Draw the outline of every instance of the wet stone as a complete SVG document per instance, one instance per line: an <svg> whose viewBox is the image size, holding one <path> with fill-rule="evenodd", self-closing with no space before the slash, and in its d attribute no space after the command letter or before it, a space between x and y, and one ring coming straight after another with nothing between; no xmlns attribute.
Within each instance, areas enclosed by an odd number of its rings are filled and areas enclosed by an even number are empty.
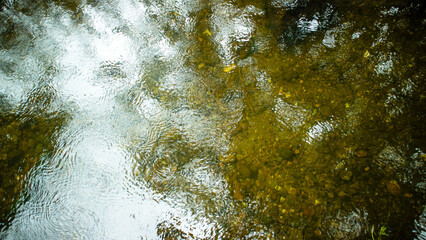
<svg viewBox="0 0 426 240"><path fill-rule="evenodd" d="M292 149L287 147L282 147L284 148L279 149L278 154L279 152L279 155L282 159L287 161L291 161L295 155L295 153Z"/></svg>
<svg viewBox="0 0 426 240"><path fill-rule="evenodd" d="M297 193L297 192L296 188L290 187L288 191L289 194L292 195L296 195Z"/></svg>
<svg viewBox="0 0 426 240"><path fill-rule="evenodd" d="M362 158L367 156L367 152L364 150L360 150L355 153L357 157Z"/></svg>
<svg viewBox="0 0 426 240"><path fill-rule="evenodd" d="M343 170L340 174L341 179L345 180L346 181L352 180L351 179L352 175L353 175L351 171L347 170Z"/></svg>
<svg viewBox="0 0 426 240"><path fill-rule="evenodd" d="M240 175L243 179L248 178L250 177L252 173L251 172L250 168L244 164L243 163L239 163L238 166L238 170Z"/></svg>
<svg viewBox="0 0 426 240"><path fill-rule="evenodd" d="M391 180L386 183L386 187L389 192L393 195L397 196L400 195L401 191L401 189L399 185L395 180Z"/></svg>
<svg viewBox="0 0 426 240"><path fill-rule="evenodd" d="M322 236L322 232L318 229L316 229L315 228L314 233L317 237L321 237Z"/></svg>
<svg viewBox="0 0 426 240"><path fill-rule="evenodd" d="M320 106L320 110L321 114L325 117L328 117L332 115L332 110L329 106L323 105L324 106Z"/></svg>

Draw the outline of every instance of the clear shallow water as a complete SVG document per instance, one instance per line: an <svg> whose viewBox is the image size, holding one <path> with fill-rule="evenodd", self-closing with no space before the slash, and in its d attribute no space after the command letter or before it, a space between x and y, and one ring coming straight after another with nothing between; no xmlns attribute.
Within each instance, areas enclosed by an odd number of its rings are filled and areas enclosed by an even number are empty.
<svg viewBox="0 0 426 240"><path fill-rule="evenodd" d="M375 3L371 5L285 1L258 2L196 1L123 1L47 3L16 2L5 4L1 13L1 85L3 186L4 209L2 239L194 239L227 238L278 239L369 239L372 227L386 226L390 238L424 238L424 115L424 58L417 49L424 49L424 19L417 17L425 12L421 3Z"/></svg>

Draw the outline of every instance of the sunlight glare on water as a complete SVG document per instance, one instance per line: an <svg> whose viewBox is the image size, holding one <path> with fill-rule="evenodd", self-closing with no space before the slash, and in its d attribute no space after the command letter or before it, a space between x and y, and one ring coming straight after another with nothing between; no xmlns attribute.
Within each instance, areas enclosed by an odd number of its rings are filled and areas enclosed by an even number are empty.
<svg viewBox="0 0 426 240"><path fill-rule="evenodd" d="M179 199L180 195L163 196L147 188L146 183L134 180L136 160L132 150L134 142L140 142L137 147L151 151L168 128L175 127L188 134L189 141L210 143L212 122L187 108L181 99L169 106L160 103L155 93L143 89L144 80L145 70L162 77L154 80L161 90L181 97L197 77L182 65L188 45L185 41L171 42L163 33L161 28L169 19L161 19L172 11L177 17L176 27L184 31L193 31L194 25L189 15L197 9L196 0L189 4L165 2L148 5L135 1L110 1L92 5L81 6L80 23L76 22L68 11L51 4L46 10L46 15L34 13L33 18L18 24L23 28L38 29L33 33L34 39L24 39L24 50L13 49L5 54L21 55L25 62L17 68L23 76L20 82L5 77L1 80L15 89L1 88L11 101L20 104L23 97L12 94L25 94L30 89L39 87L36 82L31 87L27 81L43 78L43 64L53 67L56 74L47 82L56 96L52 108L59 106L71 114L66 126L59 132L58 143L53 157L43 159L30 176L29 199L21 206L10 228L5 234L5 239L124 239L157 238L157 225L165 222L193 236L206 237L215 226L201 214L188 210L188 205L194 208L194 203ZM196 163L188 163L188 177L213 191L224 193L222 184L209 171L198 159ZM40 58L47 59L46 63L38 63L33 61ZM138 94L130 103L128 94ZM7 11L11 18L23 17ZM157 70L158 63L165 66ZM181 32L182 37L189 33Z"/></svg>

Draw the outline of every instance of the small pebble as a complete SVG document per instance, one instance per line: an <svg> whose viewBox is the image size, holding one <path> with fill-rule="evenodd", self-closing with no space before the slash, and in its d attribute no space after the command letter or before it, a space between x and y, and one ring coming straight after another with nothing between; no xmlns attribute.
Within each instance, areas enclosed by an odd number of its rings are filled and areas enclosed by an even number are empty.
<svg viewBox="0 0 426 240"><path fill-rule="evenodd" d="M318 229L317 228L314 232L315 235L319 237L322 236L322 232Z"/></svg>
<svg viewBox="0 0 426 240"><path fill-rule="evenodd" d="M405 192L404 197L410 198L414 195L410 193L406 193Z"/></svg>

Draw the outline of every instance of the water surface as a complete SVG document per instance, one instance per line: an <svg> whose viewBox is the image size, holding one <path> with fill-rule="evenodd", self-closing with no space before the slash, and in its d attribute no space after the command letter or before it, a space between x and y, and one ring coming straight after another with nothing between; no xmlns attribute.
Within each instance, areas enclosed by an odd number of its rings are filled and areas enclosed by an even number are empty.
<svg viewBox="0 0 426 240"><path fill-rule="evenodd" d="M421 1L308 1L279 0L263 1L141 1L133 0L77 1L22 1L1 1L0 23L0 200L1 239L366 239L379 238L379 231L386 229L382 239L426 239L425 182L425 41L425 7Z"/></svg>

